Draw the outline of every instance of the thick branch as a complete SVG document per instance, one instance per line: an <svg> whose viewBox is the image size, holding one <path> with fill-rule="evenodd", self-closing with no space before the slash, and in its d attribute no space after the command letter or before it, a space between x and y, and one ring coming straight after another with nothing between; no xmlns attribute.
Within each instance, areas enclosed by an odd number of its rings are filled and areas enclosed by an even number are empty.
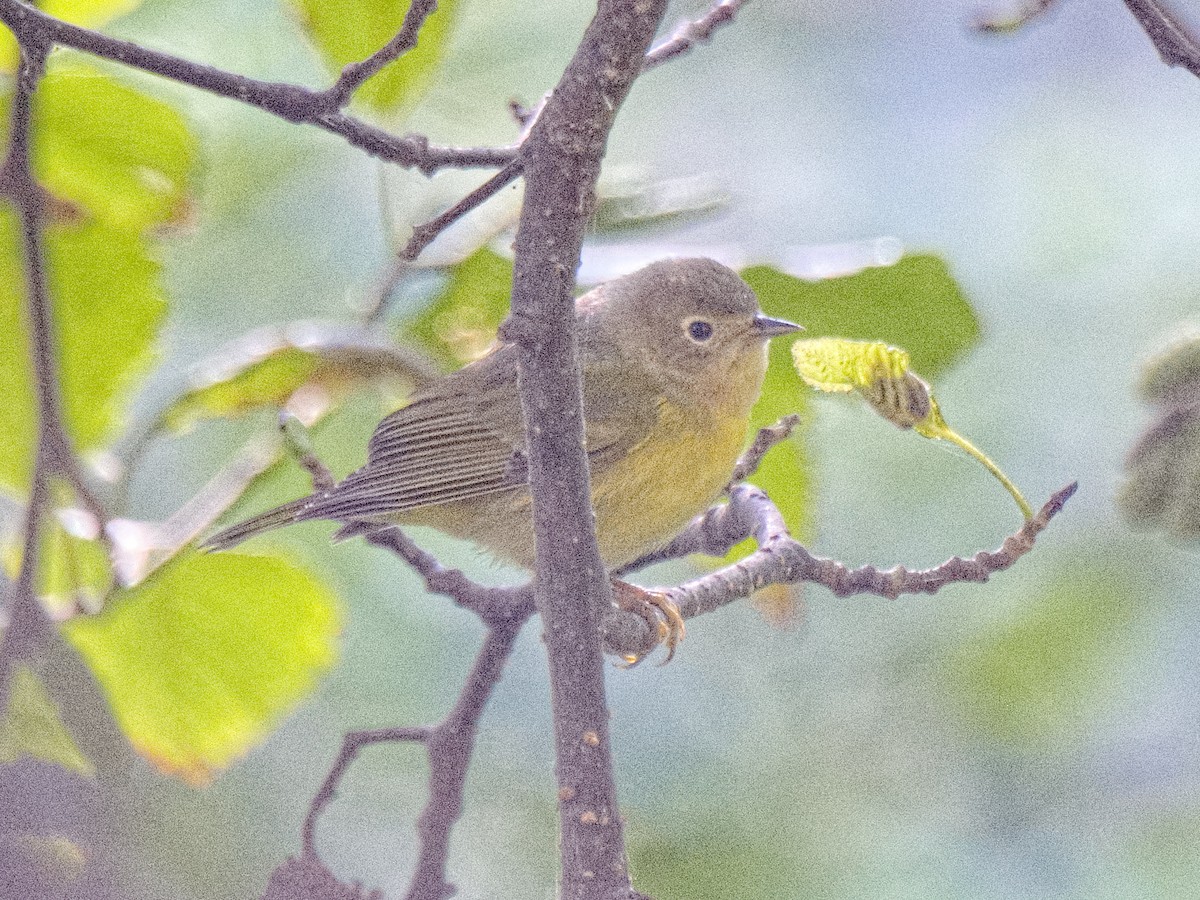
<svg viewBox="0 0 1200 900"><path fill-rule="evenodd" d="M563 898L628 898L631 892L612 767L599 626L601 609L610 605L608 583L595 538L583 428L580 372L574 330L573 286L585 228L594 205L594 190L609 133L618 110L642 66L646 51L665 10L665 0L602 0L572 60L521 147L525 174L525 198L517 235L512 314L503 332L519 344L519 387L528 436L530 481L537 555L534 597L544 622L552 690L559 797Z"/></svg>
<svg viewBox="0 0 1200 900"><path fill-rule="evenodd" d="M22 43L47 42L73 48L260 108L291 122L315 125L338 135L373 156L401 166L415 168L427 174L445 167L502 167L515 157L516 148L453 148L432 146L418 134L399 137L336 110L328 91L315 91L295 85L252 79L153 50L58 20L19 0L0 0L0 20L16 34Z"/></svg>

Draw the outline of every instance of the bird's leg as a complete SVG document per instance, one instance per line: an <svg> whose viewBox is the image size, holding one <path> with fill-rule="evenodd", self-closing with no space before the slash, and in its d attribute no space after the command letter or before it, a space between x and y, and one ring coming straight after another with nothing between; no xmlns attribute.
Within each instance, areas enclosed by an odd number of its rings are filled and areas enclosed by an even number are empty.
<svg viewBox="0 0 1200 900"><path fill-rule="evenodd" d="M661 665L668 663L673 657L677 646L686 634L685 622L678 608L665 592L649 590L617 579L611 579L613 602L621 610L634 613L642 617L657 636L657 642L666 645L667 655ZM633 656L626 658L626 665L631 667L639 663L643 657Z"/></svg>

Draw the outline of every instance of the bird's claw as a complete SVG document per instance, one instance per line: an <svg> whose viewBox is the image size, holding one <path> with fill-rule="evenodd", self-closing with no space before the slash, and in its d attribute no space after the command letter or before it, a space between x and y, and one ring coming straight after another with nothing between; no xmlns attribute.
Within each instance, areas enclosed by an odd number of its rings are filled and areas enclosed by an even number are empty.
<svg viewBox="0 0 1200 900"><path fill-rule="evenodd" d="M667 648L667 656L659 665L666 665L673 657L678 645L686 635L685 621L678 607L665 592L649 590L626 582L613 580L613 601L619 609L641 616L656 636L656 645L661 644ZM624 658L623 668L632 668L641 662L646 655L627 654Z"/></svg>

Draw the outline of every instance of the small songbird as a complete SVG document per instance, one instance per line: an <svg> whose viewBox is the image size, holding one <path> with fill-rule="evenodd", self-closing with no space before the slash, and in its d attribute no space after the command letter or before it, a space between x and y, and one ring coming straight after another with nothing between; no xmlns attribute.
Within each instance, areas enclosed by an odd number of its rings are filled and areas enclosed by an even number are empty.
<svg viewBox="0 0 1200 900"><path fill-rule="evenodd" d="M608 566L616 569L663 544L720 495L746 442L751 409L759 396L766 370L768 339L799 330L798 325L764 316L750 287L732 270L707 258L663 260L595 288L576 301L586 440L599 551ZM225 549L261 532L298 521L328 519L344 523L350 535L372 525L425 525L473 542L502 559L533 569L534 540L525 462L526 435L517 386L517 346L500 343L480 359L416 392L408 404L382 420L369 442L367 464L332 487L228 527L205 542L210 549ZM671 652L684 631L679 613L666 597L616 582L616 604L648 615L647 603L660 609L669 624L658 633Z"/></svg>

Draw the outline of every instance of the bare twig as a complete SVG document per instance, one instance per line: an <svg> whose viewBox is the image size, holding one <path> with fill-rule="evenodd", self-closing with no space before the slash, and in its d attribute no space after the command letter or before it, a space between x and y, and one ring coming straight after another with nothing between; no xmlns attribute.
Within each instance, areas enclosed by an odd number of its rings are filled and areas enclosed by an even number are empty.
<svg viewBox="0 0 1200 900"><path fill-rule="evenodd" d="M302 830L302 844L305 857L316 858L315 835L316 821L335 796L342 777L362 749L375 743L403 741L420 743L425 746L430 769L430 791L426 806L416 823L420 847L416 869L406 896L411 900L430 900L450 897L455 890L446 877L450 833L462 812L465 781L481 716L502 674L526 616L493 626L490 630L454 707L438 725L351 732L345 736L337 759L310 805Z"/></svg>
<svg viewBox="0 0 1200 900"><path fill-rule="evenodd" d="M428 743L432 729L424 726L373 729L350 732L344 735L341 749L333 766L310 803L302 828L302 846L304 855L312 857L317 856L315 845L315 832L316 822L322 812L336 798L336 790L347 770L362 749L377 743L392 742L403 742Z"/></svg>
<svg viewBox="0 0 1200 900"><path fill-rule="evenodd" d="M50 634L49 621L35 594L42 526L49 501L49 479L59 469L62 428L51 311L46 275L43 239L44 194L33 178L30 161L32 98L43 73L49 45L40 41L21 45L19 70L11 108L9 148L0 172L0 184L18 207L21 220L32 370L34 375L38 427L37 442L23 532L24 544L19 573L7 605L7 624L0 642L0 722L5 720L13 667L46 642Z"/></svg>
<svg viewBox="0 0 1200 900"><path fill-rule="evenodd" d="M353 94L363 83L399 57L416 47L419 32L425 21L437 8L437 0L412 0L398 33L383 47L364 60L345 66L337 81L324 93L332 109L341 109L349 102Z"/></svg>
<svg viewBox="0 0 1200 900"><path fill-rule="evenodd" d="M1124 0L1125 5L1150 38L1165 63L1170 66L1181 66L1200 78L1200 39L1176 17L1169 10L1168 5L1160 0Z"/></svg>
<svg viewBox="0 0 1200 900"><path fill-rule="evenodd" d="M698 20L685 22L678 26L669 38L654 47L647 53L641 71L647 71L691 50L698 44L707 43L717 29L732 22L739 11L750 0L718 0L706 14Z"/></svg>
<svg viewBox="0 0 1200 900"><path fill-rule="evenodd" d="M667 591L686 619L705 614L772 583L812 582L823 585L837 596L868 593L893 599L902 594L933 593L952 583L986 581L992 574L1008 568L1032 549L1037 538L1078 488L1075 482L1055 493L1039 512L993 551L982 551L968 560L957 556L931 569L912 571L900 566L882 571L870 565L851 570L837 561L814 556L790 536L777 509L763 491L751 485L737 485L728 502L697 518L671 545L676 556L697 553L720 556L748 537L755 537L759 549L745 559ZM648 627L640 617L613 611L605 625L607 650L620 655L635 653L647 644Z"/></svg>
<svg viewBox="0 0 1200 900"><path fill-rule="evenodd" d="M788 438L800 422L800 417L794 413L784 417L774 424L760 429L751 445L738 460L731 476L727 492L736 484L752 476L757 470L767 452L775 446Z"/></svg>
<svg viewBox="0 0 1200 900"><path fill-rule="evenodd" d="M532 588L528 586L509 588L488 587L472 581L459 570L445 568L430 554L419 547L397 527L377 527L361 531L366 541L376 546L390 550L410 565L424 580L428 591L449 597L458 605L475 613L487 624L493 627L512 621L526 621L535 611Z"/></svg>
<svg viewBox="0 0 1200 900"><path fill-rule="evenodd" d="M518 158L511 161L490 178L433 219L414 227L413 232L405 246L392 262L366 311L365 317L368 322L377 321L387 308L388 302L402 279L421 252L448 227L495 195L520 176L523 162Z"/></svg>
<svg viewBox="0 0 1200 900"><path fill-rule="evenodd" d="M291 122L314 125L336 134L373 156L404 167L416 168L427 175L444 167L468 168L505 166L516 156L516 148L455 148L430 145L427 139L416 134L398 137L358 119L330 109L328 93L289 84L256 80L152 50L59 20L20 0L0 0L0 20L12 30L23 44L33 41L62 45L108 59L262 109Z"/></svg>
<svg viewBox="0 0 1200 900"><path fill-rule="evenodd" d="M485 182L473 190L445 211L432 219L414 228L413 233L400 255L400 259L406 262L413 262L429 244L448 227L462 217L485 202L521 175L522 163L519 158L511 161Z"/></svg>

